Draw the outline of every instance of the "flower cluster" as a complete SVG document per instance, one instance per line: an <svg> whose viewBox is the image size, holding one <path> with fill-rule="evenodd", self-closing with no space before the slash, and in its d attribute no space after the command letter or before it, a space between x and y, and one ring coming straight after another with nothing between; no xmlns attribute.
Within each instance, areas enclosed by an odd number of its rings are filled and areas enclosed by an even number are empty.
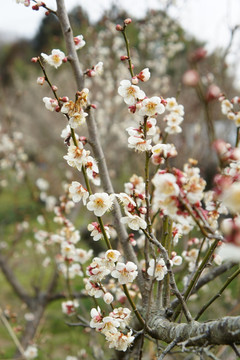
<svg viewBox="0 0 240 360"><path fill-rule="evenodd" d="M126 351L131 344L134 340L134 336L132 336L132 330L126 333L121 330L124 330L128 324L130 315L129 309L125 308L117 308L107 316L104 317L101 312L100 308L93 308L91 311L91 318L90 326L96 329L96 331L101 332L105 337L108 343L110 348L113 348L119 351Z"/></svg>

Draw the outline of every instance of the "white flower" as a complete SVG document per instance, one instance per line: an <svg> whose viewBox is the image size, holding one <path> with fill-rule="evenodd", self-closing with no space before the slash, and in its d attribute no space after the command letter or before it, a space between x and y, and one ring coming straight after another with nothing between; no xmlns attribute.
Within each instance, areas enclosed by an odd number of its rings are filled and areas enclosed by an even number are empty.
<svg viewBox="0 0 240 360"><path fill-rule="evenodd" d="M106 211L110 210L113 204L114 195L113 194L109 195L106 193L96 193L92 195L90 195L88 205L87 203L87 208L89 211L93 211L95 215L99 217L103 215Z"/></svg>
<svg viewBox="0 0 240 360"><path fill-rule="evenodd" d="M148 81L150 77L151 74L150 73L149 68L146 68L142 70L137 76L138 79L144 82Z"/></svg>
<svg viewBox="0 0 240 360"><path fill-rule="evenodd" d="M58 105L58 101L55 99L50 98L48 97L44 97L43 100L44 103L46 108L51 111L54 111Z"/></svg>
<svg viewBox="0 0 240 360"><path fill-rule="evenodd" d="M147 140L139 136L130 136L128 139L128 146L129 148L133 148L137 151L142 152L151 150L151 139Z"/></svg>
<svg viewBox="0 0 240 360"><path fill-rule="evenodd" d="M105 253L105 256L104 256L108 263L109 262L117 262L120 256L121 256L120 252L116 250L111 249L109 250Z"/></svg>
<svg viewBox="0 0 240 360"><path fill-rule="evenodd" d="M63 52L58 49L53 49L51 55L46 55L45 53L41 53L41 55L46 62L50 65L56 67L54 68L58 68L62 63L64 58L65 58L65 54Z"/></svg>
<svg viewBox="0 0 240 360"><path fill-rule="evenodd" d="M92 308L90 313L91 317L92 318L90 322L90 327L92 328L96 328L100 326L98 325L103 325L102 319L103 321L103 316L102 316L100 308L98 306L97 310L96 308Z"/></svg>
<svg viewBox="0 0 240 360"><path fill-rule="evenodd" d="M134 340L134 336L132 336L132 330L130 330L127 334L123 334L123 333L118 331L114 332L110 332L106 335L106 339L109 343L109 348L114 348L119 351L126 351L129 346Z"/></svg>
<svg viewBox="0 0 240 360"><path fill-rule="evenodd" d="M228 112L231 111L232 107L233 109L233 106L229 100L226 99L222 101L221 104L221 110L224 115L227 115Z"/></svg>
<svg viewBox="0 0 240 360"><path fill-rule="evenodd" d="M103 236L102 231L100 226L97 222L93 222L89 224L87 228L91 233L90 235L92 236L94 241L96 241L100 240ZM105 232L108 238L110 238L109 233L109 227L106 225L104 225Z"/></svg>
<svg viewBox="0 0 240 360"><path fill-rule="evenodd" d="M88 295L92 296L96 298L98 298L102 297L104 293L102 287L99 286L99 284L88 280L86 280L85 288L88 294Z"/></svg>
<svg viewBox="0 0 240 360"><path fill-rule="evenodd" d="M235 182L232 184L225 190L224 191L221 197L222 200L224 205L232 212L230 213L236 213L240 212L240 182Z"/></svg>
<svg viewBox="0 0 240 360"><path fill-rule="evenodd" d="M100 281L111 272L106 266L105 263L105 259L100 259L102 258L95 257L92 262L87 268L86 273L89 277L90 276L89 280L92 282L98 282Z"/></svg>
<svg viewBox="0 0 240 360"><path fill-rule="evenodd" d="M31 345L30 344L24 352L24 356L28 359L35 359L38 355L38 351L36 347L37 346Z"/></svg>
<svg viewBox="0 0 240 360"><path fill-rule="evenodd" d="M76 147L71 141L71 145L68 148L68 153L62 158L66 159L68 164L72 167L74 167L81 171L82 165L89 153L83 147L83 145L80 141Z"/></svg>
<svg viewBox="0 0 240 360"><path fill-rule="evenodd" d="M74 300L69 300L65 302L62 302L61 307L62 307L62 311L64 314L71 315L75 313L76 311L76 309L79 305L78 301L76 299Z"/></svg>
<svg viewBox="0 0 240 360"><path fill-rule="evenodd" d="M103 299L106 304L111 304L114 299L113 295L110 293L108 292L104 294Z"/></svg>
<svg viewBox="0 0 240 360"><path fill-rule="evenodd" d="M117 319L120 323L120 327L123 329L128 325L130 320L131 310L127 308L118 307L120 308L116 308L108 315L110 316Z"/></svg>
<svg viewBox="0 0 240 360"><path fill-rule="evenodd" d="M85 250L80 248L77 248L75 254L74 260L80 263L80 264L84 264L91 258L93 254L93 250L91 249L88 251Z"/></svg>
<svg viewBox="0 0 240 360"><path fill-rule="evenodd" d="M86 43L84 39L83 40L83 35L79 35L75 37L74 38L75 49L77 50L80 49L84 47Z"/></svg>
<svg viewBox="0 0 240 360"><path fill-rule="evenodd" d="M167 268L163 259L159 259L155 266L155 260L153 259L151 259L149 263L150 266L149 267L147 270L148 275L153 276L155 276L157 281L161 281L167 273Z"/></svg>
<svg viewBox="0 0 240 360"><path fill-rule="evenodd" d="M152 180L153 185L154 183L155 189L156 194L157 192L157 197L162 200L166 199L167 197L174 196L178 196L180 190L176 182L176 178L173 174L167 173L157 173Z"/></svg>
<svg viewBox="0 0 240 360"><path fill-rule="evenodd" d="M42 178L38 178L36 181L36 186L37 186L39 190L44 191L48 190L49 186L49 185L48 181Z"/></svg>
<svg viewBox="0 0 240 360"><path fill-rule="evenodd" d="M83 204L86 205L86 201L89 195L88 191L78 182L74 180L69 188L69 192L71 195L74 202L78 202L82 199L83 200Z"/></svg>
<svg viewBox="0 0 240 360"><path fill-rule="evenodd" d="M88 115L88 113L84 112L85 111L81 109L81 111L74 113L71 117L70 115L69 123L71 127L71 128L75 129L80 126L86 123L86 118Z"/></svg>
<svg viewBox="0 0 240 360"><path fill-rule="evenodd" d="M126 284L131 282L136 278L138 273L137 268L137 266L132 262L127 262L126 264L119 262L118 262L116 266L116 269L111 272L112 277L117 278L120 284Z"/></svg>
<svg viewBox="0 0 240 360"><path fill-rule="evenodd" d="M144 99L145 95L145 94L138 86L132 85L130 81L128 80L123 80L120 82L120 86L118 89L118 93L124 98L124 102L129 105L136 105L134 104L138 101L136 100Z"/></svg>
<svg viewBox="0 0 240 360"><path fill-rule="evenodd" d="M165 108L163 104L162 105L161 100L159 97L155 96L154 97L145 99L142 102L142 106L139 111L139 115L143 116L147 115L148 116L153 116L158 113L158 114L162 114L165 110Z"/></svg>
<svg viewBox="0 0 240 360"><path fill-rule="evenodd" d="M144 219L143 219L137 215L133 215L129 213L127 213L127 216L120 219L122 220L120 220L123 224L127 224L131 229L136 231L142 229L146 229L147 225Z"/></svg>
<svg viewBox="0 0 240 360"><path fill-rule="evenodd" d="M99 62L94 66L93 71L94 71L96 75L102 75L103 71L103 62Z"/></svg>

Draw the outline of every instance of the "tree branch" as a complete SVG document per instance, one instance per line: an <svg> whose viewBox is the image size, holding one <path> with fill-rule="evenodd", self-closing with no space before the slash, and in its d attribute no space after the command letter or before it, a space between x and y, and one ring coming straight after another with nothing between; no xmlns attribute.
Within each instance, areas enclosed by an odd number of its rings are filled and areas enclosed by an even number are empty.
<svg viewBox="0 0 240 360"><path fill-rule="evenodd" d="M218 320L215 320L204 323L200 323L195 321L187 324L179 324L170 322L157 313L150 318L149 325L151 329L150 335L154 338L164 341L169 344L175 341L173 340L178 338L178 344L184 345L185 347L194 346L198 347L207 345L240 344L240 316L236 317L225 317Z"/></svg>
<svg viewBox="0 0 240 360"><path fill-rule="evenodd" d="M84 86L84 76L82 71L80 65L74 43L72 31L64 1L65 0L57 0L57 13L64 37L68 53L68 57L74 74L78 90L81 90ZM89 135L89 140L92 146L94 155L98 163L100 175L104 191L108 193L115 193L111 182L102 148L99 139L96 123L91 109L89 106L87 124ZM114 222L119 239L123 248L124 254L128 260L132 261L138 265L138 261L135 253L131 245L128 240L128 235L124 225L120 222L121 216L121 212L120 207L117 201L115 201L113 210ZM140 270L138 273L138 284L143 295L146 292L144 279Z"/></svg>

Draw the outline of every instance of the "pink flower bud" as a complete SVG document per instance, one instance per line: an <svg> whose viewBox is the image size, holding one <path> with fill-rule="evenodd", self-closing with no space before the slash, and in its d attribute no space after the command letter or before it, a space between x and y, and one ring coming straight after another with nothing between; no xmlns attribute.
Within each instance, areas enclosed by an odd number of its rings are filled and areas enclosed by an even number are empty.
<svg viewBox="0 0 240 360"><path fill-rule="evenodd" d="M53 91L57 91L58 90L57 86L53 85L52 84L52 89Z"/></svg>
<svg viewBox="0 0 240 360"><path fill-rule="evenodd" d="M145 207L141 207L140 206L139 211L141 214L146 214L147 213L147 209Z"/></svg>
<svg viewBox="0 0 240 360"><path fill-rule="evenodd" d="M45 14L45 16L49 16L50 12L51 11L46 11Z"/></svg>
<svg viewBox="0 0 240 360"><path fill-rule="evenodd" d="M66 97L60 97L59 100L63 102L68 102L69 100L69 98L65 96Z"/></svg>
<svg viewBox="0 0 240 360"><path fill-rule="evenodd" d="M125 60L129 59L129 57L125 55L126 56L121 56L120 59L121 61L125 61Z"/></svg>
<svg viewBox="0 0 240 360"><path fill-rule="evenodd" d="M93 109L97 109L97 105L96 104L92 104L90 105Z"/></svg>
<svg viewBox="0 0 240 360"><path fill-rule="evenodd" d="M55 110L56 112L60 112L61 108L60 106L56 106Z"/></svg>
<svg viewBox="0 0 240 360"><path fill-rule="evenodd" d="M207 53L207 51L203 48L199 48L195 50L190 56L190 61L194 62L198 62L202 60L206 57Z"/></svg>
<svg viewBox="0 0 240 360"><path fill-rule="evenodd" d="M210 85L207 91L206 98L207 101L211 101L219 98L219 97L221 93L220 88L217 86L213 84L211 85Z"/></svg>
<svg viewBox="0 0 240 360"><path fill-rule="evenodd" d="M139 81L138 80L137 76L134 76L132 79L132 84L134 84L134 85L138 84Z"/></svg>
<svg viewBox="0 0 240 360"><path fill-rule="evenodd" d="M62 61L65 63L68 61L68 57L64 57Z"/></svg>
<svg viewBox="0 0 240 360"><path fill-rule="evenodd" d="M132 19L131 18L127 18L124 20L124 24L127 25L131 23L132 21Z"/></svg>
<svg viewBox="0 0 240 360"><path fill-rule="evenodd" d="M38 77L37 80L37 84L39 85L43 85L45 81L45 77Z"/></svg>
<svg viewBox="0 0 240 360"><path fill-rule="evenodd" d="M123 31L123 27L119 24L116 25L116 30L119 31Z"/></svg>
<svg viewBox="0 0 240 360"><path fill-rule="evenodd" d="M198 72L195 70L189 70L185 72L182 78L183 83L184 85L193 87L197 86L198 83L200 78Z"/></svg>
<svg viewBox="0 0 240 360"><path fill-rule="evenodd" d="M36 63L38 62L38 57L33 57L31 60L31 62Z"/></svg>

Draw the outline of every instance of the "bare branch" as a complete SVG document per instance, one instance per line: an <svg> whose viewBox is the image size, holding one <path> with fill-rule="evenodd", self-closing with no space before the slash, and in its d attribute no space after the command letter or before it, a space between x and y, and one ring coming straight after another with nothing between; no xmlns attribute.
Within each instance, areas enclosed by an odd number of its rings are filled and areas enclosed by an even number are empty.
<svg viewBox="0 0 240 360"><path fill-rule="evenodd" d="M13 289L16 294L22 301L28 305L28 307L31 307L31 299L30 295L26 292L22 286L18 281L15 275L11 269L5 258L1 253L0 255L0 267L6 279Z"/></svg>

